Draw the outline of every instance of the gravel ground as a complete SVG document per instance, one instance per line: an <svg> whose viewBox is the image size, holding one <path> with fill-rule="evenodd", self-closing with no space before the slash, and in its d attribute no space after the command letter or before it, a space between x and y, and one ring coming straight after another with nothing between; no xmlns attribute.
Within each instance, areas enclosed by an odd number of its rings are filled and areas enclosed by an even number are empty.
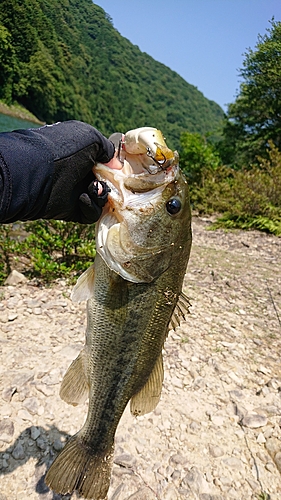
<svg viewBox="0 0 281 500"><path fill-rule="evenodd" d="M210 219L193 219L194 243L183 289L190 298L192 305L189 316L175 332L170 332L165 348L165 377L161 401L155 411L143 417L133 418L126 408L117 431L114 465L108 500L176 500L189 499L212 500L233 499L278 500L281 496L281 376L280 368L281 338L281 239L257 232L238 232L207 231ZM51 492L44 484L44 475L49 465L68 437L79 430L86 415L87 405L72 408L59 399L58 391L63 374L84 343L85 319L85 304L72 304L69 298L70 289L62 280L50 288L42 288L29 281L0 288L0 500L42 500L77 499L75 494L62 497Z"/></svg>

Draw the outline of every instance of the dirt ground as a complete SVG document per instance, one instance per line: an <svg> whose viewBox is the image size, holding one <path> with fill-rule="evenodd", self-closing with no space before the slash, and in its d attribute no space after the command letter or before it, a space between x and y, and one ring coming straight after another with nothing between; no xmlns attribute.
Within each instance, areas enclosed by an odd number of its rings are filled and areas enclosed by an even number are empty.
<svg viewBox="0 0 281 500"><path fill-rule="evenodd" d="M171 332L165 346L165 378L161 400L155 411L143 417L133 418L127 408L117 429L114 463L108 500L176 500L189 499L210 500L235 499L278 500L281 496L281 239L257 232L241 232L209 231L210 219L193 218L193 247L183 289L193 303L188 317L175 332ZM58 393L63 374L84 343L85 317L85 304L74 304L69 300L70 289L65 282L59 281L51 288L42 288L29 281L0 288L0 500L53 500L77 498L76 494L61 496L50 491L43 482L46 469L63 446L66 439L80 429L86 416L87 404L74 408L60 400Z"/></svg>

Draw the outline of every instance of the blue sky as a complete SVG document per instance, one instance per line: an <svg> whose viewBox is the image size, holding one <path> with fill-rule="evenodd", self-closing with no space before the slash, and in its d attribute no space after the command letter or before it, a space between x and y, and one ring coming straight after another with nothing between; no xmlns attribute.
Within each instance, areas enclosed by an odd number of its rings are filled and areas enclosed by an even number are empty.
<svg viewBox="0 0 281 500"><path fill-rule="evenodd" d="M254 49L257 42L258 34L264 35L270 25L269 21L274 15L275 21L281 21L281 0L275 0L95 0L96 4L102 7L111 17L115 28L139 48L178 73L188 82L194 85L209 99L213 100L226 110L227 104L234 101L238 90L240 81L239 70L242 66L246 49L250 47Z"/></svg>

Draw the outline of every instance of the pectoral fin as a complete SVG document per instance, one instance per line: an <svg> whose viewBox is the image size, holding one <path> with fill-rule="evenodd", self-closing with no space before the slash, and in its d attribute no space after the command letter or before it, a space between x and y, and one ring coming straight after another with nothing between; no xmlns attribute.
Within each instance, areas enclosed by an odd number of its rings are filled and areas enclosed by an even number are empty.
<svg viewBox="0 0 281 500"><path fill-rule="evenodd" d="M88 397L89 393L89 386L87 381L86 372L86 361L85 350L83 349L75 360L71 364L68 369L63 378L60 390L60 395L61 399L70 404L74 406L84 403Z"/></svg>
<svg viewBox="0 0 281 500"><path fill-rule="evenodd" d="M187 296L182 292L181 293L175 308L171 319L170 322L169 328L175 330L176 327L179 326L182 319L185 319L186 314L189 314L189 308L191 305L189 300Z"/></svg>
<svg viewBox="0 0 281 500"><path fill-rule="evenodd" d="M162 352L157 360L155 365L150 375L148 380L142 389L136 394L131 398L130 405L130 410L133 415L138 416L143 415L150 412L154 410L158 403L160 399L162 389L162 385L164 376L163 361Z"/></svg>
<svg viewBox="0 0 281 500"><path fill-rule="evenodd" d="M93 294L94 282L94 264L93 264L78 278L77 282L72 291L71 296L71 300L74 302L80 302L88 300L92 295Z"/></svg>

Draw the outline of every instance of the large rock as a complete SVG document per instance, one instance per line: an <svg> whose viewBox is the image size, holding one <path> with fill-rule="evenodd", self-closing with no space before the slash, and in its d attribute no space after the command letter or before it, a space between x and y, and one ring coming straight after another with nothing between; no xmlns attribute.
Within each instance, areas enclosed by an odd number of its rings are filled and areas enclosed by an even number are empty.
<svg viewBox="0 0 281 500"><path fill-rule="evenodd" d="M28 281L26 277L21 273L15 270L12 270L8 277L5 281L4 284L7 285L15 285Z"/></svg>

